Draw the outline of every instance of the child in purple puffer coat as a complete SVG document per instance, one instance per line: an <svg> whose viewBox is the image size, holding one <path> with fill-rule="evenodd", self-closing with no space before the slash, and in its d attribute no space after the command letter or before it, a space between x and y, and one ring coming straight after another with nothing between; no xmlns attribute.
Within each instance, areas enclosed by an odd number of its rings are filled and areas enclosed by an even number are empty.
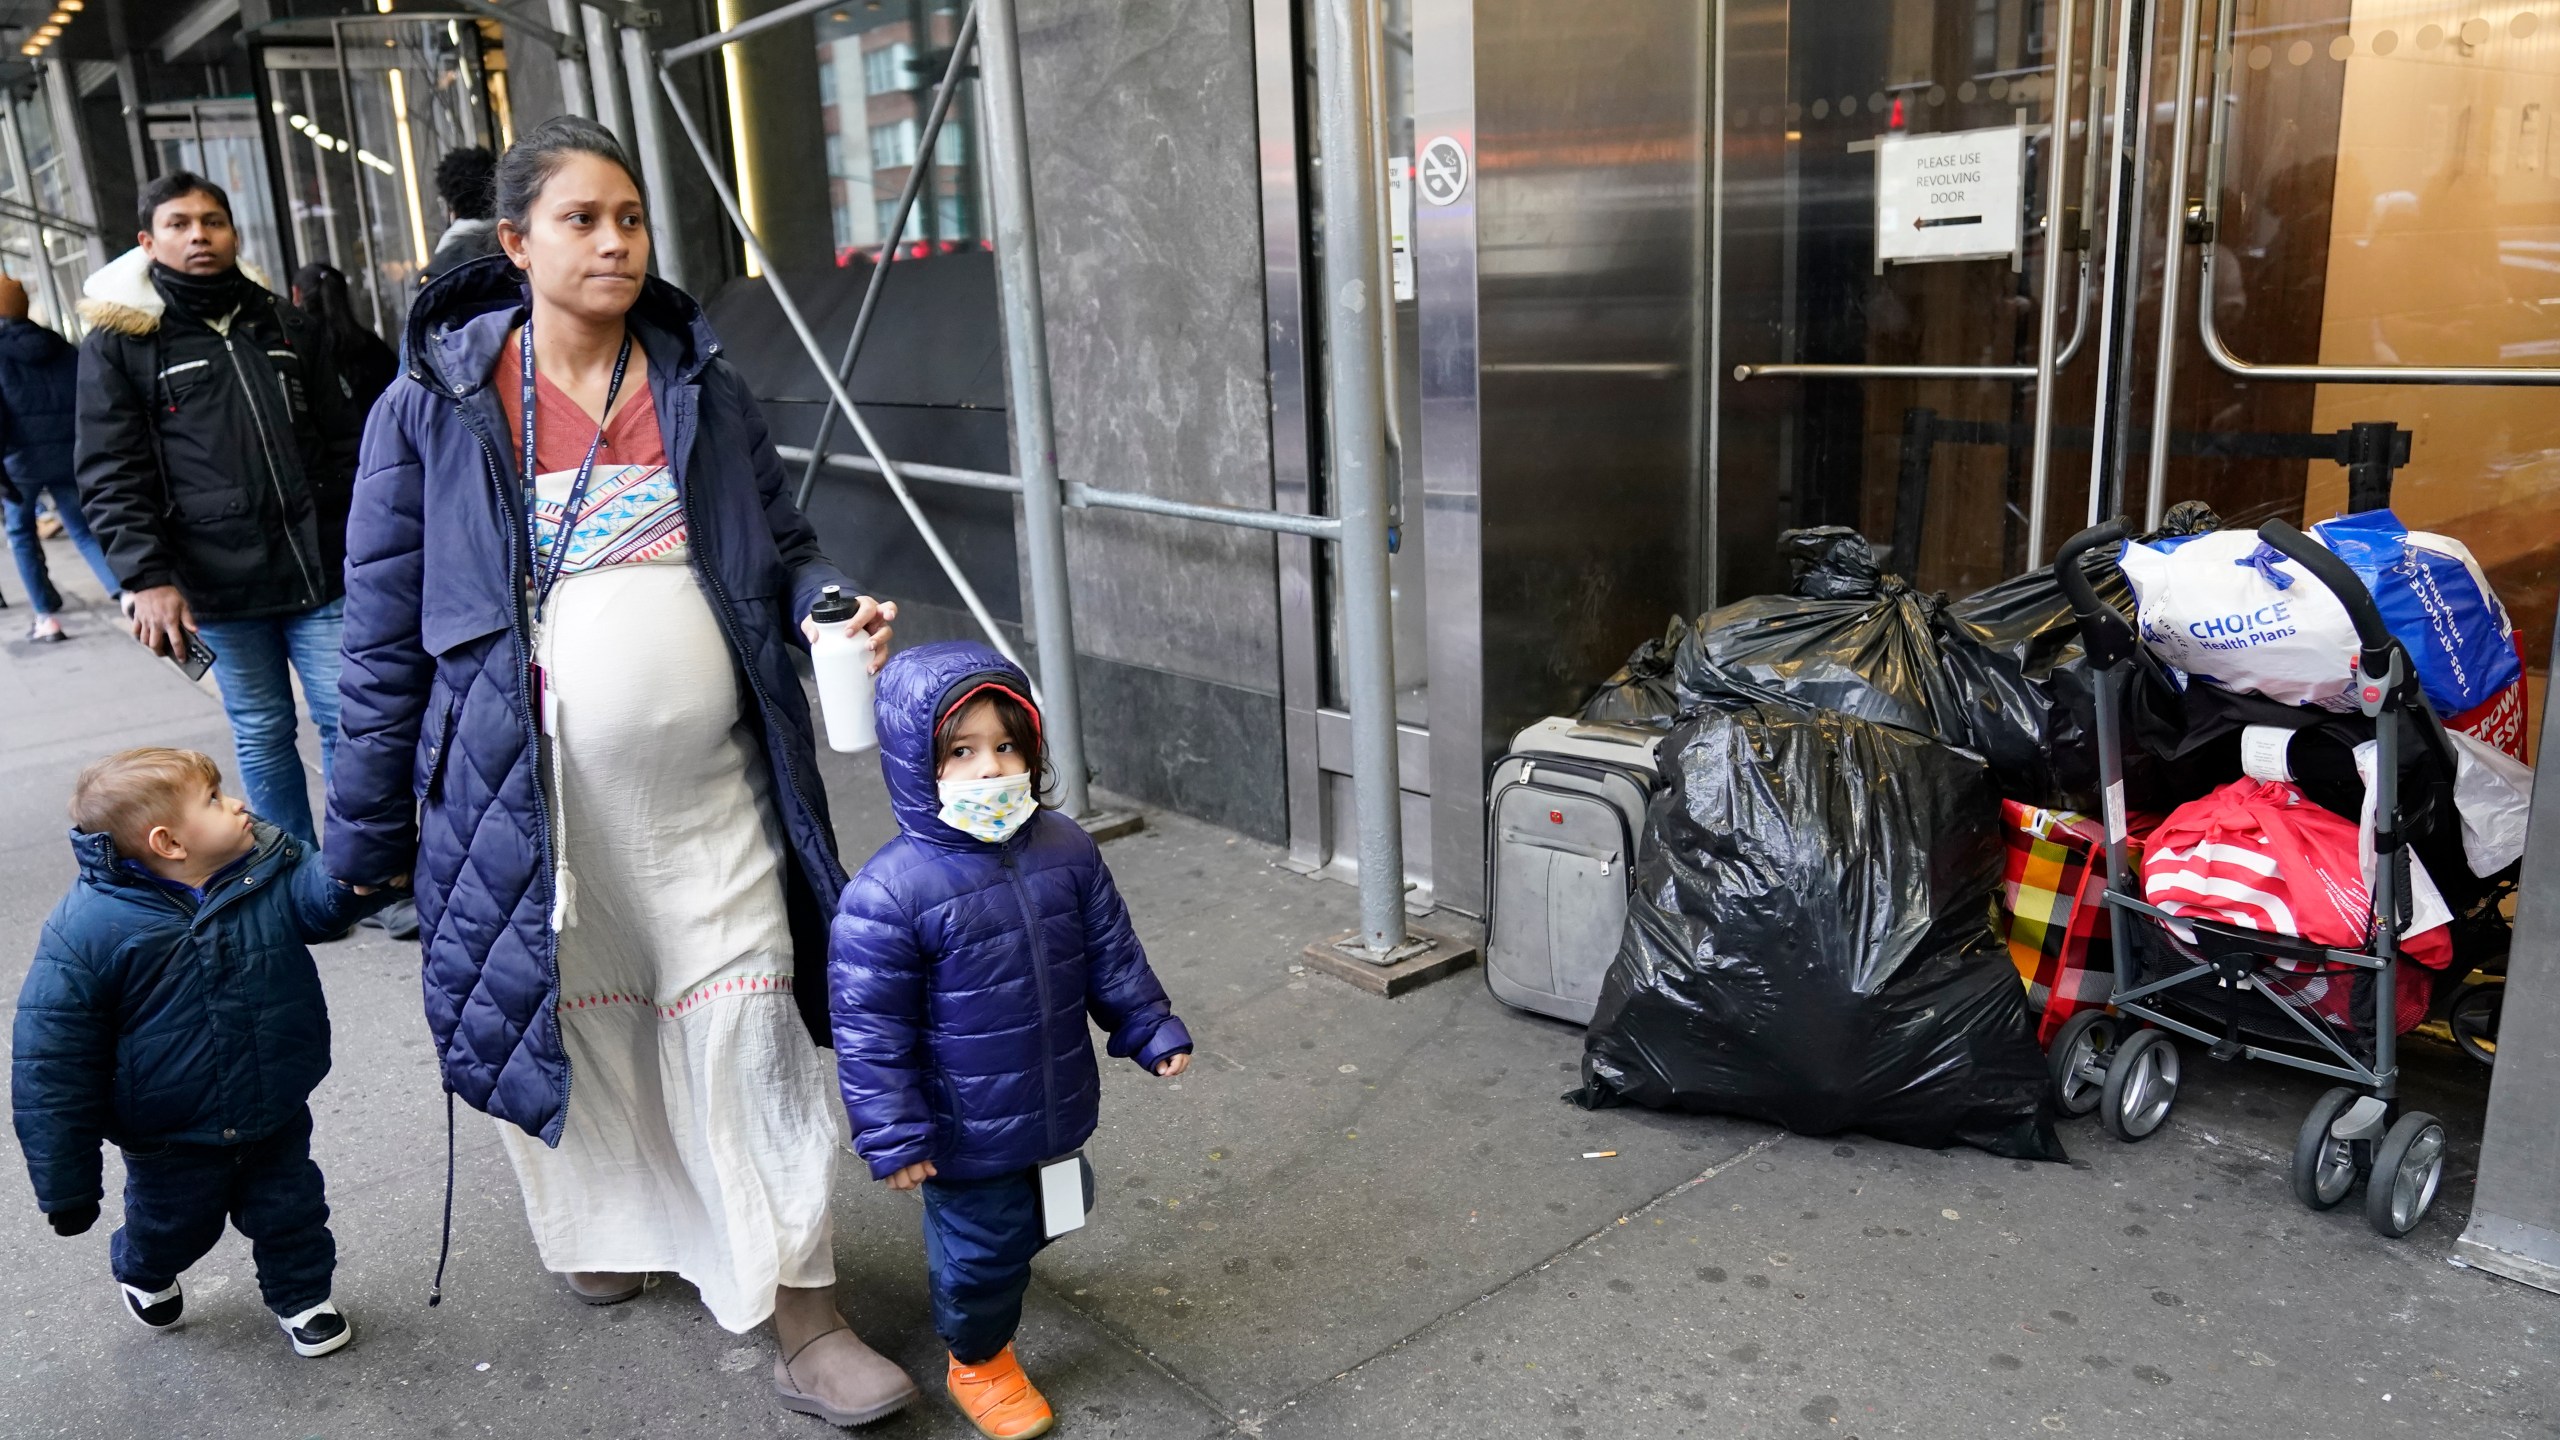
<svg viewBox="0 0 2560 1440"><path fill-rule="evenodd" d="M1097 1127L1099 1079L1086 1017L1105 1028L1109 1051L1166 1078L1186 1070L1193 1042L1149 966L1095 842L1071 820L1038 804L1046 769L1038 712L1023 673L982 645L950 642L897 654L880 674L877 707L883 769L902 834L875 854L845 890L831 929L829 979L835 1048L855 1146L876 1180L923 1192L925 1239L936 1328L950 1349L950 1394L984 1435L1010 1440L1046 1433L1054 1418L1011 1350L1033 1258L1061 1218L1043 1219L1042 1171L1069 1193L1048 1203L1079 1217L1092 1198L1091 1172L1078 1153Z"/></svg>

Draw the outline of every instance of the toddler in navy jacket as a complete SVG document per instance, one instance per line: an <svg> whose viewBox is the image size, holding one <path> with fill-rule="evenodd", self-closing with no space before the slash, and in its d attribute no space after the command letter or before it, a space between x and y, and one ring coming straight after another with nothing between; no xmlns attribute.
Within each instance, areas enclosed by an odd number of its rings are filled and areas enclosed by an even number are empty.
<svg viewBox="0 0 2560 1440"><path fill-rule="evenodd" d="M1033 1256L1045 1245L1038 1167L1075 1156L1097 1127L1099 1079L1086 1016L1107 1031L1109 1052L1168 1078L1187 1068L1192 1041L1153 973L1094 841L1070 819L1037 805L1045 763L1030 687L1020 671L983 645L948 642L898 653L879 675L877 713L883 769L901 831L847 886L832 926L829 971L833 1034L855 1147L877 1180L924 1191L926 1251L936 1327L949 1349L952 1398L985 1435L1005 1440L1046 1433L1052 1414L1011 1351Z"/></svg>
<svg viewBox="0 0 2560 1440"><path fill-rule="evenodd" d="M336 937L391 895L363 897L329 877L310 847L250 815L239 799L221 794L216 764L199 752L140 748L92 764L75 784L71 841L81 874L47 920L17 1004L12 1052L14 1124L40 1208L60 1235L81 1235L97 1221L103 1196L101 1141L116 1143L125 1155L124 1222L112 1238L112 1264L129 1312L146 1327L166 1330L182 1320L180 1274L212 1249L228 1220L251 1239L262 1297L301 1356L327 1355L352 1340L352 1327L330 1301L335 1255L321 1173L311 1158L308 1098L330 1067L328 1016L309 942Z"/></svg>

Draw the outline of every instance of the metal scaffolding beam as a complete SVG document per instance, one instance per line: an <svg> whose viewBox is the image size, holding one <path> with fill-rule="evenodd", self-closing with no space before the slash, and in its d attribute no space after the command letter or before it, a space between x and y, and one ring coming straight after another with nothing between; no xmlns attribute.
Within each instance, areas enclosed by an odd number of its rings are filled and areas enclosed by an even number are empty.
<svg viewBox="0 0 2560 1440"><path fill-rule="evenodd" d="M889 457L836 377L807 322L740 205L705 134L666 66L675 52L668 52L669 59L662 59L657 78L667 102L730 221L762 272L771 294L805 352L867 452L880 467L880 473L991 646L1019 667L1021 662L928 517L923 513L895 463Z"/></svg>

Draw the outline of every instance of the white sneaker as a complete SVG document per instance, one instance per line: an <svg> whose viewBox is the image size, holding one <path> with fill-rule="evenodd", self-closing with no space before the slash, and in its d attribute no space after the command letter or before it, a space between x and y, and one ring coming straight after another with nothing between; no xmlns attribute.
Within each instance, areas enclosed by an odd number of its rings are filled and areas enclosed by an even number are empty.
<svg viewBox="0 0 2560 1440"><path fill-rule="evenodd" d="M137 1322L150 1329L163 1330L173 1328L181 1322L183 1309L183 1295L180 1283L173 1281L172 1285L156 1294L143 1291L137 1287L119 1282L127 1310Z"/></svg>
<svg viewBox="0 0 2560 1440"><path fill-rule="evenodd" d="M353 1325L337 1309L332 1301L326 1300L293 1317L278 1317L280 1326L286 1333L297 1355L308 1359L326 1355L346 1346L354 1337Z"/></svg>
<svg viewBox="0 0 2560 1440"><path fill-rule="evenodd" d="M28 639L34 643L56 643L68 639L67 633L57 618L49 614L39 614L34 619L28 632Z"/></svg>

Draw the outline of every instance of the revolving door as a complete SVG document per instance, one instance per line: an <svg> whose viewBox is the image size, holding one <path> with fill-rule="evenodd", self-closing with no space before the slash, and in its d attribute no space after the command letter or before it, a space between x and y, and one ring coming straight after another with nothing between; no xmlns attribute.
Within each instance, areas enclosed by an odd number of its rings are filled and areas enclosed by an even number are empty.
<svg viewBox="0 0 2560 1440"><path fill-rule="evenodd" d="M268 171L279 263L288 269L315 262L330 264L347 275L360 313L387 339L395 338L435 241L451 219L433 191L437 161L452 148L475 145L501 151L512 137L500 27L495 22L465 15L402 15L375 18L283 21L263 28L252 37L258 91L253 105Z"/></svg>

